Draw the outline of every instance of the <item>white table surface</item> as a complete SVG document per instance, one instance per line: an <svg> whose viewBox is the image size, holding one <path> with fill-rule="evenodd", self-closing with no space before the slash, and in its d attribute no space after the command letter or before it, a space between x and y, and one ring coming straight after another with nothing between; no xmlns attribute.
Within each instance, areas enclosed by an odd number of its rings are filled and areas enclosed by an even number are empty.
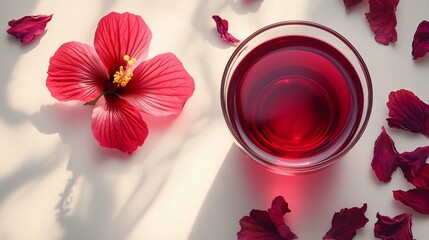
<svg viewBox="0 0 429 240"><path fill-rule="evenodd" d="M400 1L397 11L398 42L387 47L377 43L363 14L369 10L366 2L347 14L342 0L267 0L247 6L238 0L120 0L76 0L72 1L32 0L15 0L1 6L0 21L1 76L0 99L0 239L63 239L67 240L122 239L157 239L223 240L236 239L240 218L253 209L267 209L276 195L283 195L292 211L285 218L287 223L300 238L306 240L321 239L329 228L333 214L343 208L368 204L366 216L370 219L365 228L361 229L355 239L374 239L373 230L377 212L391 217L408 211L413 214L413 231L415 239L426 239L429 234L429 218L393 200L392 190L413 188L397 170L389 184L382 184L376 178L370 167L375 140L384 125L395 141L398 151L410 151L417 147L429 144L428 138L387 127L386 119L388 112L386 105L388 92L403 88L411 90L424 101L429 102L429 56L414 62L411 56L411 42L417 25L423 20L429 18L429 0ZM373 80L374 94L373 111L367 129L356 146L335 165L318 173L304 176L282 176L271 173L249 159L235 146L222 116L219 99L219 90L223 69L234 48L219 41L212 17L215 13L230 21L230 32L238 38L243 39L257 29L278 21L296 19L314 21L331 27L349 39L361 53L367 64ZM146 118L150 133L144 145L131 155L121 153L116 150L101 148L92 136L90 127L92 107L84 106L80 103L60 103L51 96L45 85L49 59L63 42L78 41L92 45L94 32L99 19L111 11L121 12L128 11L142 16L152 30L151 56L170 51L176 54L196 81L196 89L179 118ZM8 20L34 14L54 14L45 34L31 45L24 46L6 33Z"/></svg>

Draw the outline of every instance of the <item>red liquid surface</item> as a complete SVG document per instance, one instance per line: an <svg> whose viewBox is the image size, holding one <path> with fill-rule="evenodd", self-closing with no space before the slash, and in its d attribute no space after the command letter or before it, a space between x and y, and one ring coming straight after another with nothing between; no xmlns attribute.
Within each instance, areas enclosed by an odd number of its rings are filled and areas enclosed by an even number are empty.
<svg viewBox="0 0 429 240"><path fill-rule="evenodd" d="M347 145L356 129L362 114L363 94L359 78L354 68L344 55L335 48L326 43L316 39L302 36L290 36L273 39L260 45L246 55L233 72L228 91L227 110L232 122L232 127L242 145L248 150L260 156L266 154L292 159L307 158L320 154L328 156L340 151Z"/></svg>

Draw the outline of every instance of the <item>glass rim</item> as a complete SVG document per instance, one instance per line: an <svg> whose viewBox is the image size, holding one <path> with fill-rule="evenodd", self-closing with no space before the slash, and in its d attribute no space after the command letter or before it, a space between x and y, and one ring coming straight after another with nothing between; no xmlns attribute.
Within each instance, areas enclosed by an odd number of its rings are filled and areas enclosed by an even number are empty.
<svg viewBox="0 0 429 240"><path fill-rule="evenodd" d="M261 28L252 33L239 44L231 55L224 69L221 83L220 96L222 111L225 120L230 131L233 136L235 144L245 152L250 157L274 172L282 174L295 174L312 172L326 167L334 163L342 156L351 150L363 134L368 124L372 110L373 98L373 91L371 78L367 67L362 57L353 44L342 35L336 31L324 25L310 21L298 20L289 20L273 23ZM367 90L366 96L364 94L361 120L358 123L357 129L353 134L350 141L341 149L328 157L307 165L284 165L276 164L260 157L245 147L246 144L241 141L237 135L235 129L233 129L227 108L227 96L225 89L228 89L229 81L228 77L232 70L231 70L235 63L251 41L265 32L277 28L287 26L302 26L321 30L333 36L344 44L352 53L359 65L352 64L358 72L359 66L364 79L360 79L364 93ZM320 40L328 43L326 40ZM331 45L335 48L338 46ZM284 36L289 35L284 33ZM362 82L366 83L363 86ZM346 57L350 60L349 56Z"/></svg>

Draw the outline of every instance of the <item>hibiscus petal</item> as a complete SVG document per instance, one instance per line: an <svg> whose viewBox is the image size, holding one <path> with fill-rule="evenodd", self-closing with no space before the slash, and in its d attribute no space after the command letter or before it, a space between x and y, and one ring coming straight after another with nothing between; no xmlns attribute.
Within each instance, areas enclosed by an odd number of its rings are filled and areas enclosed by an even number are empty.
<svg viewBox="0 0 429 240"><path fill-rule="evenodd" d="M413 41L412 44L412 53L413 59L416 59L424 56L429 50L429 22L425 20L418 25L418 26L414 35Z"/></svg>
<svg viewBox="0 0 429 240"><path fill-rule="evenodd" d="M367 205L366 203L360 208L354 207L349 209L347 208L341 209L341 211L334 214L332 221L332 226L330 230L326 234L323 238L325 240L329 240L333 239L338 240L347 240L351 239L356 235L356 231L361 228L365 226L368 221L369 220L365 217L365 213L367 209Z"/></svg>
<svg viewBox="0 0 429 240"><path fill-rule="evenodd" d="M120 65L127 65L123 58L126 54L127 55L138 60L144 60L147 56L152 35L151 31L144 21L140 16L128 13L119 14L119 13L112 12L102 18L99 22L95 33L94 44L96 50L100 58L107 68L111 77L118 70Z"/></svg>
<svg viewBox="0 0 429 240"><path fill-rule="evenodd" d="M233 36L233 35L228 32L228 21L225 19L223 19L217 15L213 15L212 18L215 21L218 33L220 34L220 38L224 41L231 44L237 44L241 41L237 39Z"/></svg>
<svg viewBox="0 0 429 240"><path fill-rule="evenodd" d="M393 191L393 195L394 199L399 201L408 206L412 208L417 212L424 214L429 214L429 190L422 188L415 188L417 189L412 189L405 192L401 190Z"/></svg>
<svg viewBox="0 0 429 240"><path fill-rule="evenodd" d="M278 196L272 201L272 205L270 209L268 209L268 212L270 217L274 224L284 224L284 221L283 216L287 213L292 211L288 208L288 204L282 196Z"/></svg>
<svg viewBox="0 0 429 240"><path fill-rule="evenodd" d="M374 155L372 160L371 165L378 179L383 182L390 182L392 173L395 171L399 164L396 160L399 154L396 149L393 141L391 137L386 132L384 127L382 127L382 131L375 142Z"/></svg>
<svg viewBox="0 0 429 240"><path fill-rule="evenodd" d="M109 77L106 69L98 57L93 47L88 45L76 42L71 42L61 45L50 60L50 64L48 70L48 76L46 82L47 87L53 97L61 101L75 100L88 101L94 100L98 96L100 95L103 89L103 84Z"/></svg>
<svg viewBox="0 0 429 240"><path fill-rule="evenodd" d="M278 235L276 231L275 225L272 223L267 211L255 210L250 211L250 216L245 216L239 221L241 228L237 234L238 240L275 240L279 239Z"/></svg>
<svg viewBox="0 0 429 240"><path fill-rule="evenodd" d="M386 216L381 215L377 212L377 221L374 227L374 236L383 240L390 240L394 239L407 240L413 240L413 236L411 228L412 224L412 215L407 213L402 214L398 215L393 218Z"/></svg>
<svg viewBox="0 0 429 240"><path fill-rule="evenodd" d="M365 14L368 21L372 30L375 34L375 40L383 45L387 45L391 42L397 42L397 33L395 28L397 24L396 15L396 8L400 0L369 0L370 7L369 12Z"/></svg>
<svg viewBox="0 0 429 240"><path fill-rule="evenodd" d="M166 53L142 62L133 72L133 76L121 95L137 107L140 111L157 116L161 116L175 114L180 114L186 102L193 93L195 87L193 79L185 69L179 59L173 53Z"/></svg>
<svg viewBox="0 0 429 240"><path fill-rule="evenodd" d="M136 108L125 100L124 99L112 94L108 94L98 100L94 109L92 117L92 131L94 136L100 144L102 146L110 148L115 148L121 151L130 153L134 152L137 148L143 144L148 134L148 130L146 124L142 119L140 114Z"/></svg>
<svg viewBox="0 0 429 240"><path fill-rule="evenodd" d="M362 2L364 0L343 0L345 5L346 9L347 12L351 10L351 8L352 8Z"/></svg>
<svg viewBox="0 0 429 240"><path fill-rule="evenodd" d="M7 31L7 33L19 38L22 43L30 43L38 35L42 34L47 24L52 18L53 15L41 15L25 16L19 19L13 19L7 24L11 27Z"/></svg>
<svg viewBox="0 0 429 240"><path fill-rule="evenodd" d="M404 152L399 155L398 159L397 159L403 172L406 179L410 182L412 182L421 168L423 167L426 161L429 156L429 146L424 146L426 147L419 147L413 151L411 152Z"/></svg>
<svg viewBox="0 0 429 240"><path fill-rule="evenodd" d="M268 209L268 213L272 222L275 224L278 234L285 239L295 239L297 238L296 234L293 233L289 227L285 225L284 217L283 216L287 213L292 211L288 208L288 204L282 196L278 196L272 201L272 205L270 209Z"/></svg>
<svg viewBox="0 0 429 240"><path fill-rule="evenodd" d="M270 217L268 211L257 210L253 209L250 213L249 216L259 224L259 226L261 226L265 228L266 229L270 229L275 230L275 226Z"/></svg>
<svg viewBox="0 0 429 240"><path fill-rule="evenodd" d="M406 130L411 132L423 134L429 137L429 106L421 100L415 95L410 91L402 89L397 91L389 93L389 100L387 104L389 111L389 118L387 120L390 127Z"/></svg>
<svg viewBox="0 0 429 240"><path fill-rule="evenodd" d="M287 212L290 212L290 210L287 203L282 196L277 196L272 202L271 208L267 211L255 210L255 209L250 212L250 216L244 216L240 221L241 230L237 234L238 240L292 240L298 237L291 231L289 227L285 225L283 217Z"/></svg>
<svg viewBox="0 0 429 240"><path fill-rule="evenodd" d="M412 181L413 185L419 188L424 188L429 190L429 164L425 163L420 169L417 173L415 178Z"/></svg>

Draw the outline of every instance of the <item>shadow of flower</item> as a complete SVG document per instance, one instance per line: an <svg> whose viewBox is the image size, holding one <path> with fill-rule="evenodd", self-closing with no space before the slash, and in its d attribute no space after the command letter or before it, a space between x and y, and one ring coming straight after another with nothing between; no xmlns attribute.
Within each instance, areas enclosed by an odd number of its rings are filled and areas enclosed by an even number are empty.
<svg viewBox="0 0 429 240"><path fill-rule="evenodd" d="M131 155L122 153L115 149L108 149L100 147L91 134L91 106L84 106L80 103L58 103L51 105L45 105L30 119L40 132L47 134L58 134L62 140L58 147L70 149L70 154L67 164L67 171L71 172L71 176L60 195L56 208L57 214L57 220L64 230L63 240L74 239L124 239L140 221L160 193L175 163L174 162L186 140L199 132L191 130L187 131L181 144L171 147L163 154L152 154L152 151L162 146L156 146L159 137L168 127L175 118L171 117L158 120L147 117L149 128L152 129L151 138L139 149ZM124 183L130 188L126 193L119 194Z"/></svg>
<svg viewBox="0 0 429 240"><path fill-rule="evenodd" d="M293 231L298 226L302 226L309 220L304 218L311 215L318 216L324 210L319 207L326 205L335 191L336 180L339 176L337 163L327 169L307 175L297 176L285 176L272 173L267 170L251 159L234 144L225 159L204 201L189 238L191 240L204 239L208 240L223 239L232 239L236 238L236 234L239 230L239 221L241 217L249 214L250 210L255 209L266 210L269 206L273 198L281 194L286 199L292 212L286 217L286 223ZM288 219L293 219L293 222L288 223ZM213 209L218 209L214 213Z"/></svg>

